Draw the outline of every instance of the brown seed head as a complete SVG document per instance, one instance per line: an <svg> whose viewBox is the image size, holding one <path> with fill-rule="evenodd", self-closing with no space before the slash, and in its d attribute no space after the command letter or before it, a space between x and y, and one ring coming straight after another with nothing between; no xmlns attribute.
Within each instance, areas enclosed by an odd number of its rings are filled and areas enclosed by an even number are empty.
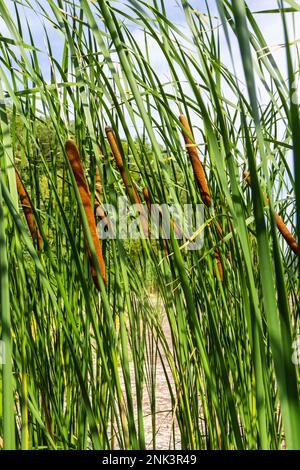
<svg viewBox="0 0 300 470"><path fill-rule="evenodd" d="M203 167L201 161L200 161L196 144L191 140L190 136L193 137L193 135L189 123L184 115L180 115L179 119L182 125L187 132L183 132L183 136L185 141L187 151L189 155L191 162L193 170L196 183L200 191L201 197L203 202L206 206L210 207L212 202L211 196L209 191Z"/></svg>
<svg viewBox="0 0 300 470"><path fill-rule="evenodd" d="M33 212L31 202L28 194L23 184L19 174L17 170L15 170L16 181L17 189L22 207L32 239L33 241L37 241L38 250L40 250L42 246L42 239L39 230L33 217Z"/></svg>
<svg viewBox="0 0 300 470"><path fill-rule="evenodd" d="M294 252L296 254L298 254L298 244L296 240L287 227L280 215L276 212L274 214L277 227L280 232L286 241L287 243ZM251 180L250 173L246 171L244 171L243 176L249 186L251 186ZM268 197L264 194L263 194L266 204L269 205L269 201Z"/></svg>
<svg viewBox="0 0 300 470"><path fill-rule="evenodd" d="M84 173L82 164L77 146L74 141L70 139L66 141L65 148L77 185L78 189L83 205L89 228L99 265L100 273L105 284L106 282L105 267L100 242L97 233L94 215L90 199L90 193ZM95 286L99 289L99 285L97 275L92 256L87 239L86 232L84 235L85 240L85 244L89 258L91 272Z"/></svg>

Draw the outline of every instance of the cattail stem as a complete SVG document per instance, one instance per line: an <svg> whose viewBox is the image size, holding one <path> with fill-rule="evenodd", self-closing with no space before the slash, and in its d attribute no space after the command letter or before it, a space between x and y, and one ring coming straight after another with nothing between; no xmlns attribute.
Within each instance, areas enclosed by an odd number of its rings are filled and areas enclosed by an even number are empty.
<svg viewBox="0 0 300 470"><path fill-rule="evenodd" d="M180 115L179 119L186 132L183 132L183 136L185 141L187 151L189 155L191 162L193 170L196 183L200 191L201 197L203 202L206 206L210 207L212 202L211 196L209 191L203 167L201 162L199 158L197 147L191 139L190 136L193 136L189 123L184 115Z"/></svg>
<svg viewBox="0 0 300 470"><path fill-rule="evenodd" d="M99 265L100 271L104 284L106 283L105 267L100 242L97 233L94 215L90 198L90 193L84 173L82 164L76 143L72 140L67 140L65 147L66 153L70 163L77 185L78 189L83 205L89 228ZM87 239L86 232L84 235L85 244L89 258L91 273L95 286L99 289L99 284L93 259Z"/></svg>
<svg viewBox="0 0 300 470"><path fill-rule="evenodd" d="M19 174L17 170L15 170L17 190L19 195L20 200L23 210L32 239L37 242L38 251L42 246L42 240L39 229L33 217L33 212L31 202L28 194L23 184Z"/></svg>
<svg viewBox="0 0 300 470"><path fill-rule="evenodd" d="M296 240L287 227L280 215L275 211L274 213L275 219L277 226L278 229L288 244L295 254L298 254L298 244ZM250 187L251 184L251 180L250 173L246 171L242 174L245 180ZM269 205L269 198L264 194L263 194L265 201L266 205Z"/></svg>

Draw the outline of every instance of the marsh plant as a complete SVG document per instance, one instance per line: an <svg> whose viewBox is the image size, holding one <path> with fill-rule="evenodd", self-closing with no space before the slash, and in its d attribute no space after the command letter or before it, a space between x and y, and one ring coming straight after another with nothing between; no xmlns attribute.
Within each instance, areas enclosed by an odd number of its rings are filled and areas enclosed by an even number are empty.
<svg viewBox="0 0 300 470"><path fill-rule="evenodd" d="M0 387L0 446L6 449L137 449L162 447L158 435L163 420L171 420L167 447L186 449L300 449L299 363L295 355L299 339L300 117L295 87L299 72L299 1L274 1L270 11L259 1L225 0L202 2L179 0L174 8L171 0L78 1L0 0L0 293L2 357ZM121 197L130 209L126 218L142 237L99 236L97 227L113 235L119 228L118 201ZM261 25L270 23L283 32L279 47L269 46ZM192 208L185 224L169 207ZM164 381L168 407L161 409L158 391ZM151 208L158 218L151 221ZM111 219L108 208L116 208Z"/></svg>

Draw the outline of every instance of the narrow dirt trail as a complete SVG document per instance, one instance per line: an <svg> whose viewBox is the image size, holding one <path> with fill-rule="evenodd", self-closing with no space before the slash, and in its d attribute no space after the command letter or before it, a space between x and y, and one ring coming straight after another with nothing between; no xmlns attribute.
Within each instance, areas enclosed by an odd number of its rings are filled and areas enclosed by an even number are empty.
<svg viewBox="0 0 300 470"><path fill-rule="evenodd" d="M155 447L157 450L180 449L180 435L176 419L172 413L172 405L167 381L163 364L164 363L168 375L168 379L172 387L174 387L174 382L171 372L167 366L167 361L161 347L160 351L163 357L157 356L156 371L156 382L155 393L156 401L155 420L156 440ZM153 438L151 404L146 384L144 382L143 397L143 411L145 439L147 449L153 449ZM171 333L167 317L162 313L161 325L170 350L172 347ZM135 415L136 413L136 391L134 375L134 364L130 361L130 369L131 383L134 399ZM150 299L153 306L157 306L157 299L155 295L150 295ZM152 363L152 358L148 356L146 360L148 364ZM125 388L123 380L121 385L125 397Z"/></svg>

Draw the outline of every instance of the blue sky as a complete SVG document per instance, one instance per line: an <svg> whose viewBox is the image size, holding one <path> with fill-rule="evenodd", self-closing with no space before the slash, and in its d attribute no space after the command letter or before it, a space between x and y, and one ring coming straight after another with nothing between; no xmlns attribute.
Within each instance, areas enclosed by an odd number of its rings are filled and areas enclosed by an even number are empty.
<svg viewBox="0 0 300 470"><path fill-rule="evenodd" d="M27 2L34 8L30 9L17 3L22 25L26 30L26 22L27 20L36 45L36 47L46 52L39 54L39 61L45 80L48 81L50 76L50 71L49 60L46 53L47 49L42 17L38 13L38 3L34 0L21 0L25 6ZM280 15L268 14L259 14L255 16L264 36L271 47L274 56L284 76L286 68L286 59L284 49L277 46L284 42ZM151 48L152 65L162 80L168 81L169 77L169 70L166 62L159 48L153 40L150 44ZM180 6L181 0L165 0L166 9L168 18L178 25L184 32L186 25L183 11ZM47 21L46 26L51 44L53 54L60 62L62 54L63 37L59 30L54 29ZM252 11L271 9L277 7L277 0L249 0L248 5ZM231 36L236 68L240 78L242 79L243 75L238 47L233 34ZM230 57L227 49L225 37L221 30L221 35L222 61L230 68L232 68ZM206 12L206 2L203 0L190 0L193 7L197 10L202 12ZM143 34L141 28L135 25L132 29L136 39L143 49ZM207 0L212 14L217 16L217 9L215 0ZM115 0L114 4L122 10L128 2L128 0ZM4 0L13 16L14 16L14 0ZM7 29L0 18L0 30L3 35L8 35ZM297 27L296 38L300 38L300 22L298 18ZM50 11L48 2L45 0L40 0L40 4L45 7Z"/></svg>
<svg viewBox="0 0 300 470"><path fill-rule="evenodd" d="M27 20L35 41L38 48L46 52L46 48L45 37L41 17L36 13L38 9L35 1L28 2L35 8L32 10L21 6L19 2L17 3L22 25L25 25ZM256 15L256 19L267 41L271 46L275 46L283 42L283 36L281 22L279 15L265 14L261 15ZM180 0L165 0L166 9L169 19L183 27L185 23L184 13L180 7ZM62 38L61 34L47 23L47 28L53 51L55 57L60 61L62 50ZM254 11L264 9L271 9L277 7L277 0L249 0L248 5ZM285 58L283 50L274 48L274 55L279 64L281 69L285 70ZM49 62L46 56L41 54L39 58L43 67L46 80L49 76ZM202 12L206 11L205 0L191 0L192 6L196 9ZM217 15L216 1L212 0L208 0L209 6L213 15ZM14 0L5 0L10 11L14 15ZM159 69L161 64L162 73L164 70L164 64L159 62L161 56L157 50L157 60L155 66ZM0 19L0 30L2 34L7 35L7 29ZM121 0L114 3L122 9L127 2ZM40 0L41 5L48 7L48 2L45 0ZM223 46L225 52L226 50L225 38L223 37ZM140 33L137 27L135 33L138 38ZM296 34L300 37L299 26ZM228 58L224 53L224 58L225 62ZM22 2L26 5L26 0Z"/></svg>
<svg viewBox="0 0 300 470"><path fill-rule="evenodd" d="M46 26L54 56L60 63L62 54L63 42L63 37L61 32L51 26L48 22L44 25L35 0L24 0L19 0L17 4L22 25L25 30L27 20L35 42L36 47L45 52L39 54L39 61L45 81L49 81L50 75L50 67L45 38L44 26ZM284 77L287 76L285 51L280 46L284 41L280 14L258 14L254 16L262 32ZM155 42L150 40L149 45L151 49L151 64L163 84L171 81L168 65L161 51ZM187 31L184 14L179 5L181 0L165 0L166 9L168 18L179 26L183 32ZM247 93L244 83L244 75L238 46L235 37L231 34L232 45L236 69L242 92ZM248 5L252 11L272 9L277 7L277 0L248 0ZM228 68L232 69L231 59L227 48L225 36L220 27L220 37L222 53L222 61ZM137 41L143 50L144 37L141 27L135 25L132 30ZM206 12L205 0L189 0L193 7L198 11ZM258 91L262 105L270 100L265 92L264 88L258 84ZM179 69L179 78L182 82L182 87L188 96L192 92L185 84L185 78ZM212 15L218 16L215 0L208 0ZM6 27L0 17L0 32L5 36L9 35ZM14 0L4 0L14 17ZM123 9L129 0L115 0L114 4ZM300 27L299 14L295 34L296 39L300 39ZM170 106L174 112L178 113L176 102L169 102ZM292 15L288 15L289 19L291 37L292 39ZM21 1L26 5L27 1L33 8L33 10L20 5ZM225 90L226 97L235 101L235 97ZM40 0L40 4L49 7L47 0ZM191 117L202 126L198 118L191 113ZM195 130L195 137L200 139L200 131ZM134 126L129 123L129 118L128 124L134 133Z"/></svg>

